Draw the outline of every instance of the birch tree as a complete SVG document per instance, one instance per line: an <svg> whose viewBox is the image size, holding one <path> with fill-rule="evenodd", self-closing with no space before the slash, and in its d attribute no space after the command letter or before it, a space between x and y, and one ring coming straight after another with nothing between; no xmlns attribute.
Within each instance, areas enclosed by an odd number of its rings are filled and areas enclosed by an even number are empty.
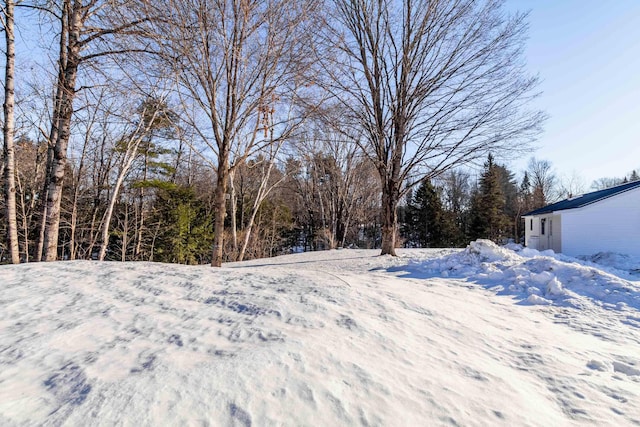
<svg viewBox="0 0 640 427"><path fill-rule="evenodd" d="M4 191L7 233L7 246L11 262L15 264L20 263L17 218L16 201L15 156L14 136L15 130L14 108L15 104L15 86L14 82L15 66L15 43L14 22L15 0L6 0L2 12L2 23L4 28L6 45L5 62L4 101L3 105L4 119L3 133L4 141L3 149L4 177Z"/></svg>
<svg viewBox="0 0 640 427"><path fill-rule="evenodd" d="M253 200L247 223L244 229L244 236L236 261L243 261L251 237L253 228L260 206L271 192L284 180L285 176L284 174L275 182L271 182L271 178L276 162L278 158L278 154L283 146L284 140L278 142L270 146L268 156L262 158L252 166L260 169L259 185Z"/></svg>
<svg viewBox="0 0 640 427"><path fill-rule="evenodd" d="M329 33L327 44L340 41L334 62L318 58L329 73L328 88L349 112L346 118L362 132L363 149L375 164L382 188L382 254L395 255L397 224L397 205L410 186L425 177L433 178L454 167L485 157L488 152L503 154L509 149L523 148L538 133L543 114L525 109L533 95L537 80L524 71L522 51L526 34L526 15L507 16L502 10L502 0L403 0L334 0L335 30Z"/></svg>
<svg viewBox="0 0 640 427"><path fill-rule="evenodd" d="M44 231L43 235L44 257L46 261L57 260L62 193L73 112L73 105L78 91L77 82L80 67L107 56L118 55L138 49L132 48L123 49L110 47L107 41L115 36L126 36L148 18L130 19L123 12L133 1L123 1L117 2L102 0L59 0L51 11L60 23L59 38L59 51L56 90L49 135L49 151L46 187L46 203L44 209Z"/></svg>
<svg viewBox="0 0 640 427"><path fill-rule="evenodd" d="M133 129L125 133L124 137L118 143L121 154L117 176L112 190L107 208L102 223L102 237L98 260L103 261L105 257L109 239L109 231L114 208L124 181L139 153L140 145L156 124L160 117L166 115L166 106L162 100L151 99L146 101L141 107L138 121ZM125 252L123 249L123 262Z"/></svg>

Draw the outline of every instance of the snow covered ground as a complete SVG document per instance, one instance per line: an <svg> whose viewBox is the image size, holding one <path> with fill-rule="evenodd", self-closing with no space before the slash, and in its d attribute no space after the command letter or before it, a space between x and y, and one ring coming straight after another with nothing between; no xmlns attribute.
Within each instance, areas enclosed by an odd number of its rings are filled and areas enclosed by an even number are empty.
<svg viewBox="0 0 640 427"><path fill-rule="evenodd" d="M480 240L465 250L403 250L397 258L377 256L378 251L352 250L307 253L226 265L221 269L147 263L104 263L84 261L0 266L0 425L226 425L249 426L278 425L383 425L388 426L447 425L640 425L640 286L637 261L612 254L601 254L598 259L580 260L516 247L502 248Z"/></svg>

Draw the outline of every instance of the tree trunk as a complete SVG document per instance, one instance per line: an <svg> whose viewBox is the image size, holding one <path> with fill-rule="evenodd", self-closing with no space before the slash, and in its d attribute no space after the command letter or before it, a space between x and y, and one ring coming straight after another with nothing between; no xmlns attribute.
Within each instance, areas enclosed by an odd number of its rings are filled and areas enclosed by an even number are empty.
<svg viewBox="0 0 640 427"><path fill-rule="evenodd" d="M215 192L215 200L214 202L217 210L215 216L213 253L211 267L221 267L223 258L224 230L224 222L226 214L226 195L227 185L229 177L228 154L222 154L218 168L217 175L217 184Z"/></svg>
<svg viewBox="0 0 640 427"><path fill-rule="evenodd" d="M85 162L85 157L87 153L88 142L86 137L82 150L74 184L74 192L72 206L70 230L70 260L75 260L77 257L79 244L76 243L78 224L78 205L81 194L81 184Z"/></svg>
<svg viewBox="0 0 640 427"><path fill-rule="evenodd" d="M55 261L57 257L58 242L61 208L61 202L67 155L67 149L70 136L70 131L77 74L80 57L80 30L81 24L80 9L71 11L68 39L66 63L60 63L58 85L62 85L59 117L53 117L53 121L58 123L58 139L54 141L52 165L48 179L49 183L46 205L46 226L44 243L45 261Z"/></svg>
<svg viewBox="0 0 640 427"><path fill-rule="evenodd" d="M121 185L124 180L124 175L121 173L118 177L113 192L112 192L108 207L104 217L102 228L102 241L98 257L98 261L103 261L105 257L108 244L109 236L109 231L111 220Z"/></svg>
<svg viewBox="0 0 640 427"><path fill-rule="evenodd" d="M159 231L161 222L158 222L154 231L151 243L149 259L148 262L153 262L153 256L155 248L155 244Z"/></svg>
<svg viewBox="0 0 640 427"><path fill-rule="evenodd" d="M109 236L109 230L114 208L121 189L125 179L137 155L139 146L141 142L142 136L133 138L129 143L126 150L123 154L122 162L120 168L113 191L110 198L109 205L104 217L102 233L102 242L99 254L99 260L103 261L106 254ZM125 229L123 240L125 245L127 229ZM145 133L150 129L151 125L146 128L141 131ZM151 120L151 124L155 118L155 115ZM136 131L137 133L140 129L140 126ZM123 261L124 259L124 251L123 253ZM129 215L127 210L126 215Z"/></svg>
<svg viewBox="0 0 640 427"><path fill-rule="evenodd" d="M399 201L399 193L396 189L393 181L383 183L382 202L382 219L381 217L382 232L381 255L389 255L396 256L395 247L396 247L397 215L397 205Z"/></svg>
<svg viewBox="0 0 640 427"><path fill-rule="evenodd" d="M5 80L5 100L3 105L5 122L3 131L4 137L4 150L5 166L4 170L7 231L7 245L11 262L16 264L20 263L17 224L16 196L15 175L15 163L14 134L15 130L14 115L15 92L14 85L15 53L14 16L14 0L7 0L5 11L5 29L6 51Z"/></svg>
<svg viewBox="0 0 640 427"><path fill-rule="evenodd" d="M53 161L53 145L57 138L58 133L56 120L52 120L52 125L49 138L47 145L45 165L45 172L43 188L41 194L45 196L41 202L42 208L39 224L39 233L37 245L35 261L38 262L43 261L44 247L46 226L47 214L47 210L46 195L48 194L49 184L49 177ZM60 94L62 90L59 86L54 107L54 116L58 115L57 111L59 108L59 100L62 96Z"/></svg>
<svg viewBox="0 0 640 427"><path fill-rule="evenodd" d="M36 214L37 200L38 200L36 187L32 187L30 190L30 195L28 209L28 215L24 222L25 237L24 237L26 245L25 259L23 260L27 263L31 261L29 249L29 239L28 232L31 227L30 227L33 223L34 215ZM36 157L35 176L37 182L40 175L42 163L39 158L40 157L39 153ZM36 258L36 261L40 261L42 258ZM40 256L42 253L40 250Z"/></svg>
<svg viewBox="0 0 640 427"><path fill-rule="evenodd" d="M19 173L16 176L16 184L20 194L21 225L23 234L23 241L22 243L23 247L22 251L24 255L23 262L28 263L29 261L29 238L28 234L29 228L29 223L26 208L25 197L24 190L22 186Z"/></svg>
<svg viewBox="0 0 640 427"><path fill-rule="evenodd" d="M69 259L74 261L76 258L76 250L77 246L76 241L76 234L78 217L77 206L77 202L78 200L77 193L74 197L71 215L70 232L70 240L69 244L70 248L70 252Z"/></svg>
<svg viewBox="0 0 640 427"><path fill-rule="evenodd" d="M145 218L144 203L145 191L145 187L141 186L139 190L139 222L137 225L136 240L136 244L134 254L134 260L141 260L142 247L143 231ZM148 148L144 152L143 182L147 182L149 152ZM172 180L175 180L175 171ZM176 163L176 171L178 165Z"/></svg>
<svg viewBox="0 0 640 427"><path fill-rule="evenodd" d="M125 214L124 219L123 230L121 250L121 262L125 262L126 260L126 255L128 240L128 203L125 202L124 213Z"/></svg>
<svg viewBox="0 0 640 427"><path fill-rule="evenodd" d="M35 262L39 262L43 260L44 242L45 238L46 220L47 213L46 200L43 204L43 208L42 215L40 219L39 235L38 238L36 251Z"/></svg>
<svg viewBox="0 0 640 427"><path fill-rule="evenodd" d="M141 188L139 209L139 221L137 224L137 230L135 234L135 238L136 242L134 253L134 260L140 260L142 257L142 250L143 230L145 223L144 197L144 188Z"/></svg>
<svg viewBox="0 0 640 427"><path fill-rule="evenodd" d="M67 15L69 11L69 2L64 2L61 13L61 28L59 46L58 73L58 79L56 85L56 91L53 106L50 132L47 144L45 170L44 183L42 193L44 197L41 203L42 207L36 253L36 262L44 261L44 251L47 229L48 207L47 200L49 192L51 170L53 166L54 152L54 147L58 139L60 110L62 104L63 92L63 87L61 78L63 74L63 70L66 64L67 50L68 26Z"/></svg>
<svg viewBox="0 0 640 427"><path fill-rule="evenodd" d="M256 216L262 203L272 190L281 183L284 177L274 184L270 185L269 183L278 152L282 146L282 142L279 142L270 156L266 170L263 168L260 185L254 200L249 220L245 229L245 234L242 246L236 260L241 261L243 260L249 243L255 222Z"/></svg>
<svg viewBox="0 0 640 427"><path fill-rule="evenodd" d="M248 246L255 221L256 216L258 211L258 208L254 206L248 223L245 229L245 235L243 241L243 243L237 258L237 261L243 261Z"/></svg>
<svg viewBox="0 0 640 427"><path fill-rule="evenodd" d="M238 254L238 247L237 224L237 194L235 190L235 170L232 170L229 175L230 206L231 226L232 233L233 253L234 257ZM239 262L242 259L238 259Z"/></svg>

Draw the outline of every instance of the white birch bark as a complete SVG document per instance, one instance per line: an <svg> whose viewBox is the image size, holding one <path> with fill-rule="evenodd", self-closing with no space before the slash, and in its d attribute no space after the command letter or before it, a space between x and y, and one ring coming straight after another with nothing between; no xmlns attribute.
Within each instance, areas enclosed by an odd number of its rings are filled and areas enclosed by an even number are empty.
<svg viewBox="0 0 640 427"><path fill-rule="evenodd" d="M146 123L141 119L137 127L125 144L126 148L121 160L119 173L109 200L109 204L104 216L102 224L102 239L99 253L98 260L103 261L105 257L109 239L109 231L115 205L119 196L120 190L125 179L134 162L139 150L140 144L153 126L159 111L154 111L152 118ZM143 113L140 117L144 117Z"/></svg>
<svg viewBox="0 0 640 427"><path fill-rule="evenodd" d="M4 114L4 126L3 130L4 142L4 174L5 186L4 190L6 210L7 232L7 245L11 262L15 264L20 263L17 219L15 170L15 149L14 144L15 122L14 114L15 98L14 78L15 68L15 45L14 22L14 12L15 2L11 0L6 0L3 15L6 45L5 86L5 98L3 106Z"/></svg>

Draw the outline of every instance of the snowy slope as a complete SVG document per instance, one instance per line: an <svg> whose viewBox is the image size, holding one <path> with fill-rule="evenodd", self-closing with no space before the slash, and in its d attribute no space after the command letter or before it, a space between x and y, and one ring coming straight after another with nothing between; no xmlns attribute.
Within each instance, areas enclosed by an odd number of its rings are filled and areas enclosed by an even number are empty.
<svg viewBox="0 0 640 427"><path fill-rule="evenodd" d="M376 256L378 251L350 250L310 253L226 265L221 269L146 263L102 263L81 261L0 267L0 425L314 425L640 425L640 284L634 274L608 268L606 272L593 263L520 249L508 250L480 240L465 250L404 250L398 258Z"/></svg>

